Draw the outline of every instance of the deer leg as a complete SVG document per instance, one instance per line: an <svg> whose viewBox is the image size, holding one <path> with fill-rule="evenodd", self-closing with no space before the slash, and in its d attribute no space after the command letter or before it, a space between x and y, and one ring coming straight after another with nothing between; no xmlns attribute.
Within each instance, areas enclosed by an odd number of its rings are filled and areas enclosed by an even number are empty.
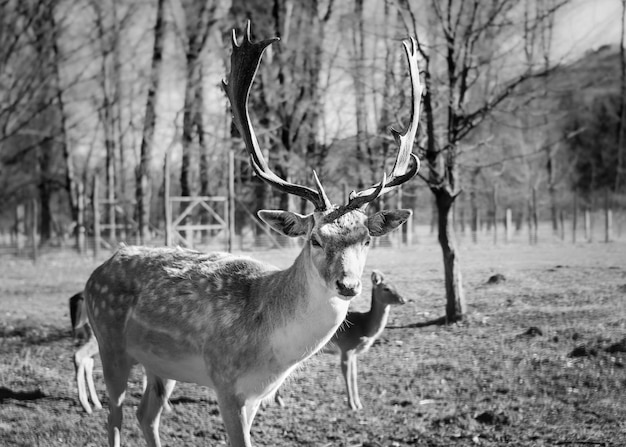
<svg viewBox="0 0 626 447"><path fill-rule="evenodd" d="M361 403L358 390L357 375L357 356L353 355L349 361L349 379L351 383L352 393L352 399L353 409L358 410L362 409L363 407Z"/></svg>
<svg viewBox="0 0 626 447"><path fill-rule="evenodd" d="M103 368L103 374L109 397L108 438L110 447L120 447L121 439L121 427L123 415L123 402L125 398L127 383L132 365L131 358L122 353L108 352L101 350L101 356Z"/></svg>
<svg viewBox="0 0 626 447"><path fill-rule="evenodd" d="M74 357L75 369L75 376L77 384L79 401L84 410L89 414L92 414L92 409L88 399L86 387L85 383L86 365L85 366L86 359L79 360L76 353Z"/></svg>
<svg viewBox="0 0 626 447"><path fill-rule="evenodd" d="M261 400L257 400L253 402L247 402L245 406L246 424L245 428L248 433L250 432L252 423L258 410L260 406Z"/></svg>
<svg viewBox="0 0 626 447"><path fill-rule="evenodd" d="M98 410L103 409L98 397L93 378L93 369L95 361L91 356L90 358L86 359L85 368L85 374L90 398L93 403L95 409Z"/></svg>
<svg viewBox="0 0 626 447"><path fill-rule="evenodd" d="M98 353L98 347L97 340L93 336L84 345L77 350L74 356L74 361L79 400L81 405L88 414L92 414L92 409L90 405L85 382L86 378L92 402L97 410L103 408L97 396L93 382L93 367L94 361L92 357Z"/></svg>
<svg viewBox="0 0 626 447"><path fill-rule="evenodd" d="M169 379L163 379L151 373L149 373L144 369L147 384L138 409L136 414L146 441L149 447L160 447L159 431L160 417L163 410L166 406L167 402L176 382Z"/></svg>
<svg viewBox="0 0 626 447"><path fill-rule="evenodd" d="M254 405L250 407L246 406L233 392L224 391L217 391L217 397L218 403L227 432L231 447L251 447L250 432L251 419L253 419L258 407L258 402Z"/></svg>
<svg viewBox="0 0 626 447"><path fill-rule="evenodd" d="M348 398L348 404L353 411L357 409L354 402L353 397L353 392L351 379L351 367L352 369L351 359L354 355L350 355L345 351L341 351L341 367L342 373L346 387Z"/></svg>

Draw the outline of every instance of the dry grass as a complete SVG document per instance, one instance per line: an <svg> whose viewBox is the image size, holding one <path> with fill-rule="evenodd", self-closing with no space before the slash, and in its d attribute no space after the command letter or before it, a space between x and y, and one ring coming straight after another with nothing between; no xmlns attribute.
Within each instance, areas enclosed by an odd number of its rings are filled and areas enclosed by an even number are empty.
<svg viewBox="0 0 626 447"><path fill-rule="evenodd" d="M287 408L272 406L260 411L253 427L253 438L257 446L447 446L454 445L515 446L592 445L618 446L626 444L626 352L626 245L615 244L463 247L461 252L469 315L465 323L448 327L422 325L443 314L443 279L440 250L434 244L399 250L377 249L370 254L366 275L373 267L384 271L410 302L393 309L386 333L360 361L359 385L365 409L358 414L348 411L336 353L328 352L317 355L289 379L282 391ZM74 347L69 335L68 297L81 289L96 261L67 256L42 258L36 266L28 261L0 258L0 445L35 446L106 445L106 410L88 417L77 403L71 358ZM161 433L165 446L226 445L226 437L212 390L181 383L172 394L173 412L163 417ZM140 397L140 378L135 372L127 401L124 432L126 446L145 446L133 414ZM295 252L271 252L254 255L285 267L295 256ZM353 305L360 310L368 308L369 286ZM492 286L485 283L493 273L502 273L507 281ZM98 363L96 381L102 398L105 393Z"/></svg>

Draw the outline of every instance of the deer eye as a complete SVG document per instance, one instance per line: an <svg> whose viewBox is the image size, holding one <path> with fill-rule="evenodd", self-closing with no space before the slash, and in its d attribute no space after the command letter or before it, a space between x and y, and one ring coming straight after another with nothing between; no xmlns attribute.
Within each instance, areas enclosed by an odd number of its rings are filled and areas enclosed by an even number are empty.
<svg viewBox="0 0 626 447"><path fill-rule="evenodd" d="M363 244L365 245L363 246L369 246L370 244L370 239L366 239L368 240L365 240Z"/></svg>
<svg viewBox="0 0 626 447"><path fill-rule="evenodd" d="M312 246L315 247L321 247L321 243L319 241L316 237L312 237L310 240Z"/></svg>

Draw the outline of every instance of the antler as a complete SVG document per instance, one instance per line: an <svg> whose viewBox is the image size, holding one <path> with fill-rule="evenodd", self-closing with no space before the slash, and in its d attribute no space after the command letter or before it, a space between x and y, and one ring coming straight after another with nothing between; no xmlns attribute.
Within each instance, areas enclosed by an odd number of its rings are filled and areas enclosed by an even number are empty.
<svg viewBox="0 0 626 447"><path fill-rule="evenodd" d="M423 86L420 81L417 63L417 43L411 36L410 40L404 40L403 43L409 66L412 98L412 106L410 122L403 134L392 128L390 130L399 148L392 171L387 180L384 173L382 181L365 190L358 192L352 191L349 196L349 201L346 207L352 209L363 207L383 194L406 182L416 175L420 167L419 159L411 152L418 126L420 113L420 102L423 91Z"/></svg>
<svg viewBox="0 0 626 447"><path fill-rule="evenodd" d="M316 210L326 210L333 207L314 172L317 191L305 186L294 184L282 179L270 169L262 153L255 133L252 127L248 111L248 101L250 90L259 66L262 55L267 47L280 39L276 37L259 42L252 43L250 39L250 22L248 20L245 35L241 44L237 45L237 35L233 29L232 40L233 49L231 57L231 70L227 81L221 82L231 104L234 121L245 143L246 148L249 155L252 167L258 176L272 186L284 192L301 197L313 203Z"/></svg>

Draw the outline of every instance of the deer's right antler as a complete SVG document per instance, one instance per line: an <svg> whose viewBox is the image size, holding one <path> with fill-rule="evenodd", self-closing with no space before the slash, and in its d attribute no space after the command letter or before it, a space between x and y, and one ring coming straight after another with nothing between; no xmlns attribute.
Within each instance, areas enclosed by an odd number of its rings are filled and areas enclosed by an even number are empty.
<svg viewBox="0 0 626 447"><path fill-rule="evenodd" d="M250 21L248 20L245 34L241 45L237 45L237 38L235 30L233 30L233 49L231 57L231 70L227 81L223 81L223 87L231 104L234 121L244 141L253 168L256 174L267 183L283 192L301 197L311 202L319 212L330 209L332 205L322 187L316 174L314 173L317 191L308 187L291 183L281 178L270 169L262 153L255 133L251 124L247 106L250 90L259 66L261 58L266 48L271 44L279 40L277 37L254 43L250 41Z"/></svg>

